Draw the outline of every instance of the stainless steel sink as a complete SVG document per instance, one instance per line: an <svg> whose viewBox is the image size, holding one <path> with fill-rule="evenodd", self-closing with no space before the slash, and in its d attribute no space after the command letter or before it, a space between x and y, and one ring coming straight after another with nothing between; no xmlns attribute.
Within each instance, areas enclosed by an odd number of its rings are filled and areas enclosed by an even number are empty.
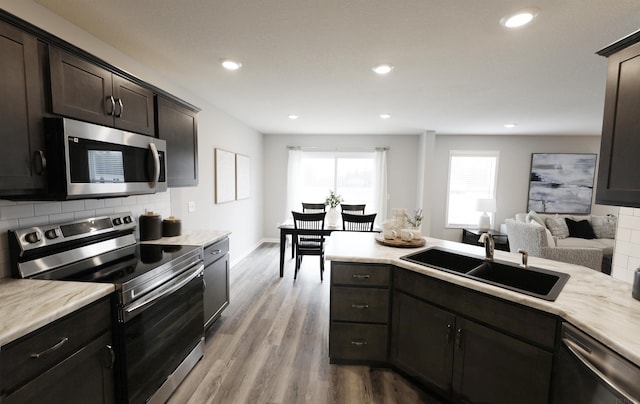
<svg viewBox="0 0 640 404"><path fill-rule="evenodd" d="M535 267L529 267L525 268L512 263L497 261L490 261L438 248L430 248L401 257L401 259L411 262L452 273L472 279L528 295L551 301L555 300L566 283L570 276L567 274Z"/></svg>

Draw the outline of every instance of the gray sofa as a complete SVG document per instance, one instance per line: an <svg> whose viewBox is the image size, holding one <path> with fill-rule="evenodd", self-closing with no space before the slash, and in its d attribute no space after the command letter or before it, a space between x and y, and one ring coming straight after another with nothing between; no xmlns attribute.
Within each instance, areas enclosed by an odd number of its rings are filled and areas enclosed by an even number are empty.
<svg viewBox="0 0 640 404"><path fill-rule="evenodd" d="M506 219L504 231L508 234L510 248L513 253L521 248L527 250L531 256L536 256L585 266L610 274L617 222L615 216L587 216L537 214L533 211L527 214L517 214L514 219ZM565 218L571 219L571 232L566 224Z"/></svg>

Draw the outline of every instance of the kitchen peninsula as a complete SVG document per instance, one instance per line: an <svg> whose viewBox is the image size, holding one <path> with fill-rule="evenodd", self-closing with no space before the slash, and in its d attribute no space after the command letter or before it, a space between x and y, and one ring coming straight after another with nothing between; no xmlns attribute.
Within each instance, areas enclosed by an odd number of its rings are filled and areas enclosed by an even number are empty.
<svg viewBox="0 0 640 404"><path fill-rule="evenodd" d="M525 394L525 402L547 401L550 393L551 376L559 349L559 330L564 321L571 324L628 360L636 366L640 366L640 302L631 297L631 285L583 267L532 257L528 260L530 266L570 274L569 279L555 301L548 301L470 279L466 277L406 261L400 258L418 250L387 247L379 244L371 233L335 233L327 244L326 257L332 262L330 354L332 363L356 363L387 364L416 380L430 390L455 402L472 397L472 393L486 391L487 380L514 394ZM384 295L386 313L373 319L371 312L381 308L354 301L348 304L348 308L357 307L362 315L348 317L340 306L347 289L348 295L358 296L359 291ZM449 241L427 238L427 248L435 247L484 259L484 248ZM495 260L520 264L520 255L495 250ZM364 327L368 327L364 338L349 338L348 332L358 333ZM501 371L500 378L484 374L484 368ZM372 355L363 357L353 353L359 349ZM438 321L444 324L442 330L430 327ZM469 343L476 351L464 353ZM360 280L366 279L374 284L366 286ZM348 271L353 271L353 275L344 276Z"/></svg>

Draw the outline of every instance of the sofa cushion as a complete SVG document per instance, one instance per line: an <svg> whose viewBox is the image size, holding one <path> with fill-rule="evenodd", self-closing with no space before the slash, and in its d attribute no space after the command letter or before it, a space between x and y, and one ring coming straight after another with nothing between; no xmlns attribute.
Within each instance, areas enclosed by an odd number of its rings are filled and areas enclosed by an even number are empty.
<svg viewBox="0 0 640 404"><path fill-rule="evenodd" d="M617 226L617 220L615 216L592 216L591 220L591 224L594 232L597 238L615 239L615 237Z"/></svg>
<svg viewBox="0 0 640 404"><path fill-rule="evenodd" d="M546 227L544 219L536 212L532 210L526 215L526 222L530 222L534 221L544 227Z"/></svg>
<svg viewBox="0 0 640 404"><path fill-rule="evenodd" d="M561 239L565 238L569 236L569 230L565 221L564 218L556 214L555 216L547 218L545 220L546 227L549 229L553 236L557 238L557 239Z"/></svg>
<svg viewBox="0 0 640 404"><path fill-rule="evenodd" d="M615 240L611 239L587 239L579 238L570 237L566 238L557 240L557 247L584 248L594 248L601 249L604 256L612 256L614 247Z"/></svg>
<svg viewBox="0 0 640 404"><path fill-rule="evenodd" d="M565 219L569 232L569 237L574 237L586 239L595 239L596 237L589 221L585 220L576 221L567 217Z"/></svg>

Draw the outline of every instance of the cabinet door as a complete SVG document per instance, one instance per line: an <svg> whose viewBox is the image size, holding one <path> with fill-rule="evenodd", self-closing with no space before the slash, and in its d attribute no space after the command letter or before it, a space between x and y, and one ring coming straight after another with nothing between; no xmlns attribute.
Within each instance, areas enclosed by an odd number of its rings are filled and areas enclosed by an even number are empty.
<svg viewBox="0 0 640 404"><path fill-rule="evenodd" d="M458 317L456 325L453 384L453 402L516 403L548 403L553 353L541 349L465 319Z"/></svg>
<svg viewBox="0 0 640 404"><path fill-rule="evenodd" d="M640 103L640 43L637 43L612 55L609 60L600 155L600 161L596 195L596 203L636 207L640 207L640 176L637 175L638 157L637 153L640 148L640 115L637 110Z"/></svg>
<svg viewBox="0 0 640 404"><path fill-rule="evenodd" d="M198 182L198 163L197 126L196 113L174 102L158 96L156 100L157 104L157 137L165 140L167 144L167 179L169 187L177 187L196 186Z"/></svg>
<svg viewBox="0 0 640 404"><path fill-rule="evenodd" d="M50 47L50 62L52 113L70 117L85 121L109 126L113 126L113 115L115 111L115 98L112 103L112 73L80 58L54 47Z"/></svg>
<svg viewBox="0 0 640 404"><path fill-rule="evenodd" d="M229 288L228 265L228 254L226 256L205 267L204 274L204 281L205 287L203 300L204 308L204 323L205 327L209 327L220 315L222 311L226 308L229 302Z"/></svg>
<svg viewBox="0 0 640 404"><path fill-rule="evenodd" d="M37 404L60 403L76 404L95 403L114 403L113 352L111 348L111 333L105 333L97 338L62 362L41 375L7 397L2 398L3 404L24 403Z"/></svg>
<svg viewBox="0 0 640 404"><path fill-rule="evenodd" d="M153 103L153 92L143 87L129 81L117 75L113 75L113 96L116 104L114 115L114 125L116 128L148 135L155 136L154 108Z"/></svg>
<svg viewBox="0 0 640 404"><path fill-rule="evenodd" d="M0 195L12 195L29 194L44 188L45 180L39 154L44 151L44 139L42 127L42 110L41 106L42 86L38 66L38 50L36 38L0 21L0 84L3 95L0 99L0 141L2 145L0 153Z"/></svg>
<svg viewBox="0 0 640 404"><path fill-rule="evenodd" d="M450 397L453 356L453 338L456 320L455 315L400 292L395 292L393 303L391 359L396 366L411 376L416 378L444 397Z"/></svg>

